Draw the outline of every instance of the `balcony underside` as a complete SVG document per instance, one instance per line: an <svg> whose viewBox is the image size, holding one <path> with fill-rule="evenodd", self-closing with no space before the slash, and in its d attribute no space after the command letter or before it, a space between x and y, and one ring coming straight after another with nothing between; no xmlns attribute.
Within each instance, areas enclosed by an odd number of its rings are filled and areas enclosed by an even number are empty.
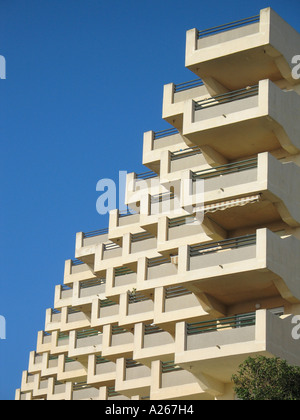
<svg viewBox="0 0 300 420"><path fill-rule="evenodd" d="M234 305L238 303L264 299L269 298L278 297L280 294L274 283L274 280L281 280L277 275L267 269L263 270L248 270L244 272L225 274L221 274L222 269L220 266L220 275L213 277L194 281L185 285L188 289L192 290L195 294L200 293L206 293L206 294L214 297L217 301L226 306Z"/></svg>
<svg viewBox="0 0 300 420"><path fill-rule="evenodd" d="M262 117L238 122L231 124L206 128L200 131L190 132L185 132L184 135L193 145L202 146L209 146L214 150L229 160L237 159L267 151L271 152L281 148L281 144L275 134L273 125L279 126L267 117ZM226 122L226 116L223 116L224 122Z"/></svg>
<svg viewBox="0 0 300 420"><path fill-rule="evenodd" d="M229 208L212 213L208 212L206 215L208 218L227 231L234 231L234 230L251 228L255 229L259 226L276 225L282 225L283 228L288 226L283 221L274 203L266 200L260 200L260 201L248 204L244 206L238 206Z"/></svg>
<svg viewBox="0 0 300 420"><path fill-rule="evenodd" d="M273 57L266 53L266 46L262 44L262 46L233 54L223 57L221 57L195 64L187 67L204 81L214 79L227 89L231 91L255 84L258 80L262 80L266 78L274 82L281 81L283 77Z"/></svg>

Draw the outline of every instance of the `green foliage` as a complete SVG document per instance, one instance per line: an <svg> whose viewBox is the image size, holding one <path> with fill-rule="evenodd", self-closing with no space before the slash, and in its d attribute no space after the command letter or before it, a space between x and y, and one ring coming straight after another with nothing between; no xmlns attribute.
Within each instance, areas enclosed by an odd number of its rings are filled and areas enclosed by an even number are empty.
<svg viewBox="0 0 300 420"><path fill-rule="evenodd" d="M232 380L234 384L234 389L238 398L242 400L300 400L300 367L291 366L285 361L278 358L270 358L258 356L254 358L250 357L240 366L237 374L232 376Z"/></svg>

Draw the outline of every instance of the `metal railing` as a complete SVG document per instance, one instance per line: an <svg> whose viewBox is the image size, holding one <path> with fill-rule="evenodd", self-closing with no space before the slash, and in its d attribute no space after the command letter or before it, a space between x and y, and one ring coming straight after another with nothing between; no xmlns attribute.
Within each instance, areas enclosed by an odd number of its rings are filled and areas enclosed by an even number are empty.
<svg viewBox="0 0 300 420"><path fill-rule="evenodd" d="M154 132L154 140L167 137L173 135L178 134L179 132L178 130L174 128L171 128L169 129L156 132Z"/></svg>
<svg viewBox="0 0 300 420"><path fill-rule="evenodd" d="M78 313L82 313L82 311L81 310L74 307L68 307L67 310L67 314L69 315Z"/></svg>
<svg viewBox="0 0 300 420"><path fill-rule="evenodd" d="M120 396L121 394L115 391L115 387L107 387L107 396L110 398Z"/></svg>
<svg viewBox="0 0 300 420"><path fill-rule="evenodd" d="M106 279L104 278L97 278L95 279L88 280L84 281L81 281L79 285L81 291L82 288L83 289L94 287L102 285L106 283Z"/></svg>
<svg viewBox="0 0 300 420"><path fill-rule="evenodd" d="M211 253L217 252L223 250L240 248L245 246L256 245L256 234L251 234L243 236L232 238L216 242L195 245L190 247L190 257L198 256Z"/></svg>
<svg viewBox="0 0 300 420"><path fill-rule="evenodd" d="M252 24L257 23L260 21L260 15L256 15L254 16L225 24L207 29L205 30L198 31L197 37L199 39L213 35L223 32L241 27Z"/></svg>
<svg viewBox="0 0 300 420"><path fill-rule="evenodd" d="M74 266L83 265L84 263L84 262L78 259L72 259L71 262L72 262L72 266Z"/></svg>
<svg viewBox="0 0 300 420"><path fill-rule="evenodd" d="M189 148L188 148L173 152L170 153L171 161L171 162L177 160L188 157L193 156L199 154L203 154L198 146L194 146Z"/></svg>
<svg viewBox="0 0 300 420"><path fill-rule="evenodd" d="M157 326L152 324L148 324L150 325L144 325L144 335L149 335L164 332L164 330Z"/></svg>
<svg viewBox="0 0 300 420"><path fill-rule="evenodd" d="M144 365L132 359L126 359L125 362L126 369L128 369L142 366Z"/></svg>
<svg viewBox="0 0 300 420"><path fill-rule="evenodd" d="M59 332L57 337L58 341L65 340L65 339L69 339L69 332Z"/></svg>
<svg viewBox="0 0 300 420"><path fill-rule="evenodd" d="M164 264L170 263L170 260L168 258L162 257L155 257L157 258L152 258L147 260L147 264L148 268L154 267L157 266Z"/></svg>
<svg viewBox="0 0 300 420"><path fill-rule="evenodd" d="M103 356L96 355L95 360L95 364L97 365L111 362L111 361L102 357Z"/></svg>
<svg viewBox="0 0 300 420"><path fill-rule="evenodd" d="M165 289L165 299L170 299L183 296L190 295L192 294L192 292L182 286L170 286L166 288Z"/></svg>
<svg viewBox="0 0 300 420"><path fill-rule="evenodd" d="M207 179L217 177L221 175L226 175L234 173L257 168L258 164L258 157L250 159L231 163L199 171L192 173L192 178L194 182L197 179Z"/></svg>
<svg viewBox="0 0 300 420"><path fill-rule="evenodd" d="M179 84L174 85L174 93L175 93L191 89L199 86L203 86L204 84L202 80L203 79L197 79L193 80Z"/></svg>
<svg viewBox="0 0 300 420"><path fill-rule="evenodd" d="M193 323L187 323L186 328L187 335L192 335L206 333L220 330L225 329L229 329L246 327L255 325L256 320L256 316L255 311L251 313L241 314L208 321L199 322Z"/></svg>
<svg viewBox="0 0 300 420"><path fill-rule="evenodd" d="M129 216L138 214L137 212L131 209L127 208L128 209L124 211L120 211L119 214L119 218L127 217Z"/></svg>
<svg viewBox="0 0 300 420"><path fill-rule="evenodd" d="M103 334L99 331L91 328L92 329L85 329L80 331L80 330L76 332L76 339L82 339L95 336L101 335Z"/></svg>
<svg viewBox="0 0 300 420"><path fill-rule="evenodd" d="M129 268L125 266L123 267L118 267L114 269L115 278L116 277L117 277L125 275L134 274L135 272Z"/></svg>
<svg viewBox="0 0 300 420"><path fill-rule="evenodd" d="M79 391L85 389L89 389L93 388L93 386L89 384L86 383L88 382L76 382L78 383L74 383L72 384L73 390L74 391Z"/></svg>
<svg viewBox="0 0 300 420"><path fill-rule="evenodd" d="M136 179L139 180L145 180L154 178L158 177L158 173L157 175L154 171L147 171L149 172L139 173L141 174L136 174Z"/></svg>
<svg viewBox="0 0 300 420"><path fill-rule="evenodd" d="M150 297L146 296L141 293L137 292L128 292L128 303L131 304L137 303L145 301L150 300Z"/></svg>
<svg viewBox="0 0 300 420"><path fill-rule="evenodd" d="M259 84L253 86L221 94L213 96L207 99L203 99L195 102L195 111L201 110L208 107L218 106L219 105L228 103L239 100L244 99L258 95L259 91Z"/></svg>
<svg viewBox="0 0 300 420"><path fill-rule="evenodd" d="M89 238L106 234L108 234L109 229L107 228L102 229L88 232L83 232L83 237L84 239Z"/></svg>
<svg viewBox="0 0 300 420"><path fill-rule="evenodd" d="M105 299L101 300L100 298L100 308L103 308L111 306L117 305L117 303L113 301L112 301L109 299Z"/></svg>
<svg viewBox="0 0 300 420"><path fill-rule="evenodd" d="M162 362L162 373L167 373L176 371L180 371L183 370L180 366L176 365L175 365L174 361L168 361L166 362Z"/></svg>
<svg viewBox="0 0 300 420"><path fill-rule="evenodd" d="M186 215L188 216L183 216L176 218L172 219L168 219L168 227L169 229L185 225L189 224L193 224L195 222L195 218L194 215Z"/></svg>
<svg viewBox="0 0 300 420"><path fill-rule="evenodd" d="M148 232L141 232L143 233L131 234L131 242L134 243L146 240L155 238L156 237L152 234Z"/></svg>
<svg viewBox="0 0 300 420"><path fill-rule="evenodd" d="M166 193L162 193L155 195L151 196L151 204L154 204L174 199L175 195L174 192L164 192Z"/></svg>
<svg viewBox="0 0 300 420"><path fill-rule="evenodd" d="M129 331L124 328L116 325L113 325L112 328L112 335L116 335L125 333L129 333L127 332Z"/></svg>
<svg viewBox="0 0 300 420"><path fill-rule="evenodd" d="M116 249L120 249L121 248L120 245L117 244L113 242L112 243L104 244L103 247L104 251L108 251Z"/></svg>

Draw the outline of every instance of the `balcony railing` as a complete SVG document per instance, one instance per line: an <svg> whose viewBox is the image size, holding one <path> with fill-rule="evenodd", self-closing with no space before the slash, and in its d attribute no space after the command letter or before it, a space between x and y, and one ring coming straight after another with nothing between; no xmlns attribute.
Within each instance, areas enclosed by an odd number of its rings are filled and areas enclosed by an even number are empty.
<svg viewBox="0 0 300 420"><path fill-rule="evenodd" d="M211 107L232 102L234 101L252 97L258 95L259 91L259 84L253 86L237 90L223 94L216 95L208 99L205 99L195 102L195 111L197 111L209 107Z"/></svg>
<svg viewBox="0 0 300 420"><path fill-rule="evenodd" d="M100 308L103 308L111 306L117 305L117 303L113 301L112 301L109 299L105 299L101 300L100 298Z"/></svg>
<svg viewBox="0 0 300 420"><path fill-rule="evenodd" d="M192 292L185 288L181 286L170 286L165 289L165 299L170 299L172 298L184 296L192 294Z"/></svg>
<svg viewBox="0 0 300 420"><path fill-rule="evenodd" d="M144 328L144 333L145 335L149 335L159 333L164 332L164 330L157 326L152 324L148 324L150 325L145 325Z"/></svg>
<svg viewBox="0 0 300 420"><path fill-rule="evenodd" d="M215 167L200 171L194 172L192 174L192 178L194 182L197 179L207 179L217 177L221 175L227 175L229 174L257 168L258 164L258 157L250 159L241 161Z"/></svg>
<svg viewBox="0 0 300 420"><path fill-rule="evenodd" d="M76 333L76 337L78 340L90 337L97 336L103 334L99 331L94 329L84 329L86 330L77 331Z"/></svg>
<svg viewBox="0 0 300 420"><path fill-rule="evenodd" d="M252 313L242 314L208 321L192 323L188 323L186 329L188 335L192 335L205 333L222 330L223 329L248 327L249 326L254 326L256 321L256 316L255 312Z"/></svg>
<svg viewBox="0 0 300 420"><path fill-rule="evenodd" d="M158 266L164 264L170 263L170 260L168 258L162 257L158 257L156 258L152 258L147 260L147 264L148 268Z"/></svg>
<svg viewBox="0 0 300 420"><path fill-rule="evenodd" d="M171 158L171 162L176 160L184 158L193 156L198 154L202 154L202 153L199 147L195 146L188 148L173 152L170 153Z"/></svg>
<svg viewBox="0 0 300 420"><path fill-rule="evenodd" d="M149 300L151 299L149 297L142 294L143 293L135 292L129 292L128 295L128 303L131 304L132 304Z"/></svg>
<svg viewBox="0 0 300 420"><path fill-rule="evenodd" d="M90 232L85 232L83 233L83 237L84 239L93 237L102 235L107 234L108 234L108 228L104 228L104 229L92 231Z"/></svg>
<svg viewBox="0 0 300 420"><path fill-rule="evenodd" d="M80 282L80 290L98 286L102 285L106 283L106 279L104 278L95 278L97 279L93 279L85 281Z"/></svg>
<svg viewBox="0 0 300 420"><path fill-rule="evenodd" d="M152 234L148 232L142 232L144 233L132 234L131 235L131 242L134 243L149 239L152 239L156 237Z"/></svg>
<svg viewBox="0 0 300 420"><path fill-rule="evenodd" d="M180 371L183 370L180 366L176 365L175 365L174 361L168 361L166 362L162 362L162 373L167 373L176 371Z"/></svg>
<svg viewBox="0 0 300 420"><path fill-rule="evenodd" d="M203 86L204 84L202 80L200 79L197 79L175 85L174 86L174 93L191 89L199 86Z"/></svg>
<svg viewBox="0 0 300 420"><path fill-rule="evenodd" d="M104 244L104 251L110 251L115 249L119 249L121 248L118 244L114 243L110 243L108 244Z"/></svg>
<svg viewBox="0 0 300 420"><path fill-rule="evenodd" d="M72 265L73 266L83 265L84 263L84 262L78 259L73 259L72 261L71 259Z"/></svg>
<svg viewBox="0 0 300 420"><path fill-rule="evenodd" d="M126 369L127 369L143 366L142 364L132 359L126 359L125 362Z"/></svg>
<svg viewBox="0 0 300 420"><path fill-rule="evenodd" d="M162 193L155 195L151 196L151 204L161 203L161 202L170 200L174 199L175 195L174 192L164 192L166 193Z"/></svg>
<svg viewBox="0 0 300 420"><path fill-rule="evenodd" d="M147 171L149 172L145 172L140 174L136 174L136 179L139 180L145 180L155 178L159 176L156 173L152 171Z"/></svg>
<svg viewBox="0 0 300 420"><path fill-rule="evenodd" d="M189 215L187 216L182 216L177 218L171 219L168 220L168 227L169 229L185 225L189 224L193 224L195 222L195 218L194 215Z"/></svg>
<svg viewBox="0 0 300 420"><path fill-rule="evenodd" d="M135 272L129 268L124 266L125 267L119 267L115 268L114 272L115 276L116 277L132 274Z"/></svg>
<svg viewBox="0 0 300 420"><path fill-rule="evenodd" d="M173 128L169 129L156 132L154 132L154 140L170 136L176 134L177 134L180 132L176 129Z"/></svg>
<svg viewBox="0 0 300 420"><path fill-rule="evenodd" d="M234 29L259 22L260 20L260 15L256 15L254 16L236 21L226 24L210 28L205 30L199 31L198 32L198 39L206 37Z"/></svg>
<svg viewBox="0 0 300 420"><path fill-rule="evenodd" d="M245 246L256 245L256 234L246 235L241 237L237 237L220 241L218 242L214 242L202 244L195 245L190 247L190 257L198 256L206 254L211 253L217 252L221 250L232 249L240 248Z"/></svg>

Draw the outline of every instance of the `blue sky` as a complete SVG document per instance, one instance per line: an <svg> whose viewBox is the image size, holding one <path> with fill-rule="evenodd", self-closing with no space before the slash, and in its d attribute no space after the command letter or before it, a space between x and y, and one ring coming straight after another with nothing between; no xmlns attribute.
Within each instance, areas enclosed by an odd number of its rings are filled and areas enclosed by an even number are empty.
<svg viewBox="0 0 300 420"><path fill-rule="evenodd" d="M20 387L22 372L28 368L29 352L36 349L37 332L44 329L45 311L54 305L54 286L63 283L64 260L74 257L75 232L99 229L107 226L107 217L96 213L96 201L100 194L96 190L97 181L103 178L117 179L119 170L142 172L142 148L143 132L150 130L158 131L170 127L161 118L163 85L170 82L179 83L196 78L184 66L185 32L195 27L203 29L258 14L260 9L270 6L299 31L300 0L254 0L247 2L234 0L207 2L197 0L0 0L0 54L5 57L7 64L7 80L0 80L0 132L1 146L0 163L1 179L0 232L1 283L0 296L0 314L6 318L7 338L0 341L0 400L14 399L15 388Z"/></svg>

